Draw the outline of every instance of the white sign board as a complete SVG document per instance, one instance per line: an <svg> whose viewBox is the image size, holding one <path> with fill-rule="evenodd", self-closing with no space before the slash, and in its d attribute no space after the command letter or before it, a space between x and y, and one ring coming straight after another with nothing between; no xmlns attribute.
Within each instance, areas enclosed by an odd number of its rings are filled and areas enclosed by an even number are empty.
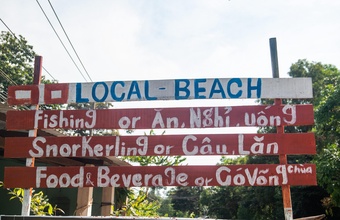
<svg viewBox="0 0 340 220"><path fill-rule="evenodd" d="M98 82L90 83L76 83L39 85L15 86L9 87L9 94L8 101L10 105L19 104L49 104L72 103L101 102L143 101L166 100L210 99L251 99L266 98L270 99L275 98L312 98L312 82L310 78L217 78L207 79L203 78L201 79L186 79L164 80L126 81Z"/></svg>

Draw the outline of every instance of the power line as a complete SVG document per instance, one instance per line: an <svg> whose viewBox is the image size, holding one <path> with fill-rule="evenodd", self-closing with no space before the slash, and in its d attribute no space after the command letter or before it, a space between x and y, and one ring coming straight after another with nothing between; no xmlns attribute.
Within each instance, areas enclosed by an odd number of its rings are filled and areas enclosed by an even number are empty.
<svg viewBox="0 0 340 220"><path fill-rule="evenodd" d="M78 54L75 49L71 41L62 24L55 10L50 1L51 0L48 0L49 3L59 23L62 28L62 29L68 40L73 50L82 66L86 73L88 77L91 81L93 81L88 72L83 64L83 63L78 55Z"/></svg>
<svg viewBox="0 0 340 220"><path fill-rule="evenodd" d="M4 77L3 78L9 82L14 85L17 85L17 83L10 78L1 68L0 70L0 75Z"/></svg>
<svg viewBox="0 0 340 220"><path fill-rule="evenodd" d="M14 33L13 31L12 33L12 31L4 21L0 18L1 21L4 25L15 38L20 42L20 40ZM43 65L42 67L47 74L54 80L57 81L52 75L51 72L50 74L48 70L47 72L47 70Z"/></svg>
<svg viewBox="0 0 340 220"><path fill-rule="evenodd" d="M12 31L2 19L0 18L1 21L4 25L10 32L13 36L15 36L15 38L17 38L13 32Z"/></svg>
<svg viewBox="0 0 340 220"><path fill-rule="evenodd" d="M37 2L45 17L49 23L53 30L56 35L61 43L65 50L69 56L73 63L76 67L83 78L86 82L88 81L77 65L69 52L63 42L58 34L55 29L45 12L41 5L40 4L38 0L35 1Z"/></svg>
<svg viewBox="0 0 340 220"><path fill-rule="evenodd" d="M49 72L50 71L46 71L48 70L43 66L42 67L47 74L54 80L57 81Z"/></svg>
<svg viewBox="0 0 340 220"><path fill-rule="evenodd" d="M1 76L10 83L8 84L11 85L17 85L17 83L10 78L6 72L4 72L1 68L0 70L0 76ZM4 90L0 90L0 102L4 101L5 102L7 101L8 97L8 92L7 92ZM22 106L22 108L26 110L31 110L26 106Z"/></svg>

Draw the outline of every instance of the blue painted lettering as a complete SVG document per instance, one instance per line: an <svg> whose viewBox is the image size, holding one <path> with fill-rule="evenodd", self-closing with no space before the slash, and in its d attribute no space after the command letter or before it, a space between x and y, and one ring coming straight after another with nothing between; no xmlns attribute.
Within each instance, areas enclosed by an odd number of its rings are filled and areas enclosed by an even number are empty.
<svg viewBox="0 0 340 220"><path fill-rule="evenodd" d="M211 98L215 95L213 94L221 94L219 95L223 98L226 98L226 95L223 89L223 87L219 79L214 79L211 90L209 96L209 98Z"/></svg>
<svg viewBox="0 0 340 220"><path fill-rule="evenodd" d="M206 79L195 79L194 82L194 95L195 99L206 99L206 96L198 94L204 92L207 90L203 87L200 87L200 83L205 83L206 81Z"/></svg>
<svg viewBox="0 0 340 220"><path fill-rule="evenodd" d="M189 84L190 86L190 81L187 79L178 79L176 80L175 81L175 99L177 100L184 99L188 99L190 95L190 90L188 88ZM180 95L180 93L184 93L184 95Z"/></svg>
<svg viewBox="0 0 340 220"><path fill-rule="evenodd" d="M145 81L145 87L144 85L145 92L145 96L146 100L157 100L157 97L150 97L149 94L149 81Z"/></svg>
<svg viewBox="0 0 340 220"><path fill-rule="evenodd" d="M122 93L121 96L118 97L116 93L116 88L117 84L118 84L122 85L120 86L124 88L125 84L123 81L114 81L111 86L110 90L111 96L114 100L118 101L122 101L124 99L125 95L125 93Z"/></svg>
<svg viewBox="0 0 340 220"><path fill-rule="evenodd" d="M134 81L126 82L122 81L106 82L98 82L84 85L81 83L75 83L75 101L78 103L98 102L115 101L148 100L169 99L182 100L191 98L196 99L205 99L218 98L222 99L231 98L261 98L262 88L262 79L255 79L249 78L243 79L239 78L223 79L204 79L177 79L169 82L167 86L164 84L151 81ZM174 94L169 94L169 92L174 90ZM174 88L169 87L174 86Z"/></svg>
<svg viewBox="0 0 340 220"><path fill-rule="evenodd" d="M137 81L132 81L131 84L130 88L128 93L127 100L130 100L132 95L135 95L139 98L137 99L141 99L141 93L139 88L138 83Z"/></svg>
<svg viewBox="0 0 340 220"><path fill-rule="evenodd" d="M237 93L232 93L231 88L232 84L236 83L238 88L239 88L243 87L242 86L242 82L240 78L233 78L229 80L227 86L227 92L230 98L237 98L241 97L242 93L242 91L240 88L239 90Z"/></svg>
<svg viewBox="0 0 340 220"><path fill-rule="evenodd" d="M262 80L261 78L257 79L257 83L256 86L252 86L251 83L252 85L252 79L250 78L248 78L247 95L248 98L251 98L252 96L252 90L255 90L256 92L256 97L259 98L261 97L262 84Z"/></svg>
<svg viewBox="0 0 340 220"><path fill-rule="evenodd" d="M109 89L106 83L104 82L97 82L93 85L92 90L92 96L94 101L97 102L104 102L107 98L109 90ZM97 95L97 91L96 93L98 85L102 85L104 89L104 92L102 98L98 98Z"/></svg>
<svg viewBox="0 0 340 220"><path fill-rule="evenodd" d="M77 83L76 86L76 102L79 103L85 103L89 102L89 99L88 98L84 98L80 97L82 96L82 85L81 83Z"/></svg>

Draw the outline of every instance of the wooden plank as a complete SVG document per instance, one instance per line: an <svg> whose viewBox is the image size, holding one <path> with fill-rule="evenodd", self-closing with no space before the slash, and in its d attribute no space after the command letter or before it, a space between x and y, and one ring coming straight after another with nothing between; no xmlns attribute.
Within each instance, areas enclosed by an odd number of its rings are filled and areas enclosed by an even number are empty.
<svg viewBox="0 0 340 220"><path fill-rule="evenodd" d="M290 186L288 185L284 185L286 186L282 186L282 193L284 210L285 220L293 220L293 215L291 199ZM270 41L270 50L271 54L272 68L273 78L279 78L278 58L277 51L277 47L276 38L271 38ZM279 157L279 159L281 164L287 164L287 155L282 153ZM284 126L280 125L281 126L277 126L277 133L284 133ZM280 99L275 99L275 104L282 104L282 100Z"/></svg>
<svg viewBox="0 0 340 220"><path fill-rule="evenodd" d="M8 90L8 102L10 105L31 104L60 104L69 103L104 102L139 101L170 100L209 99L242 99L249 98L253 99L260 98L312 98L312 82L310 78L286 78L282 79L262 78L213 78L209 79L204 78L200 79L185 79L163 80L125 81L82 83L49 84L36 86L31 85L15 86L10 86Z"/></svg>
<svg viewBox="0 0 340 220"><path fill-rule="evenodd" d="M208 128L229 127L248 126L255 127L289 125L310 125L314 123L313 105L258 105L256 106L209 107L173 108L154 108L132 109L109 109L87 110L66 110L8 111L7 116L7 130L16 130L36 128L49 129L63 128L68 129L146 129L189 128Z"/></svg>
<svg viewBox="0 0 340 220"><path fill-rule="evenodd" d="M34 158L47 157L99 157L122 156L148 156L165 155L169 156L176 155L185 155L189 156L200 155L267 155L290 154L316 154L315 138L313 133L293 133L289 134L209 134L199 135L195 134L187 135L164 135L142 136L108 136L76 137L39 137L33 138L25 137L5 138L5 157L13 158L36 157Z"/></svg>
<svg viewBox="0 0 340 220"><path fill-rule="evenodd" d="M267 164L258 164L254 165L202 166L138 166L116 167L109 166L87 167L49 167L5 167L4 183L6 188L23 187L46 188L85 187L131 187L154 186L264 186L293 185L316 185L316 169L314 164L293 164L289 165Z"/></svg>
<svg viewBox="0 0 340 220"><path fill-rule="evenodd" d="M0 148L4 148L5 140L5 138L1 137L0 138Z"/></svg>
<svg viewBox="0 0 340 220"><path fill-rule="evenodd" d="M93 187L79 187L77 193L77 207L74 213L75 213L75 216L91 216L92 212L93 196Z"/></svg>
<svg viewBox="0 0 340 220"><path fill-rule="evenodd" d="M292 205L291 194L290 185L283 185L282 188L282 194L284 210L285 219L290 220L294 219L293 218L293 212ZM287 153L283 153L279 155L279 158L280 164L288 164ZM277 126L277 134L284 134L284 126ZM281 104L283 100L279 99L275 99L275 103L277 104Z"/></svg>
<svg viewBox="0 0 340 220"><path fill-rule="evenodd" d="M80 187L78 188L77 197L77 206L75 211L75 215L78 216L91 216L92 212L93 196L93 187L91 186L87 187ZM87 163L86 167L93 167L93 165L88 165Z"/></svg>
<svg viewBox="0 0 340 220"><path fill-rule="evenodd" d="M85 163L80 161L75 160L71 158L56 158L51 157L47 158L35 158L39 161L36 162L43 163L55 166L81 166L85 165Z"/></svg>
<svg viewBox="0 0 340 220"><path fill-rule="evenodd" d="M114 208L115 192L115 188L113 187L106 187L102 189L101 209L101 216L112 216L113 214Z"/></svg>
<svg viewBox="0 0 340 220"><path fill-rule="evenodd" d="M22 210L21 215L25 216L29 216L30 214L31 200L33 190L34 189L30 188L28 189L24 189L23 195L22 206ZM37 86L41 83L42 71L42 57L40 56L35 56L34 66L34 70L33 85ZM35 163L35 158L26 158L26 167L34 167ZM28 131L28 136L31 137L36 137L37 135L37 129L33 129ZM39 105L33 105L29 107L32 110L37 110L39 109Z"/></svg>

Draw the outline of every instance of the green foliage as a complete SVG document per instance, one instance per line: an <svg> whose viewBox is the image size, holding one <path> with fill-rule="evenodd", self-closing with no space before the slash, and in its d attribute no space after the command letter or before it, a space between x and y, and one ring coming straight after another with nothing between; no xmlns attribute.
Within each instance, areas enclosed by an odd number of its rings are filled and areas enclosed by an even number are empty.
<svg viewBox="0 0 340 220"><path fill-rule="evenodd" d="M237 216L237 212L240 200L240 194L238 193L239 187L212 187L206 189L204 195L202 199L205 203L203 204L208 205L208 211L207 215L211 218L226 219L235 219Z"/></svg>
<svg viewBox="0 0 340 220"><path fill-rule="evenodd" d="M129 160L127 161L138 163L142 166L154 165L167 166L177 165L186 160L181 156L136 156L138 157L132 156L126 156L125 155L124 160Z"/></svg>
<svg viewBox="0 0 340 220"><path fill-rule="evenodd" d="M140 188L137 197L135 198L134 194L129 193L127 208L122 210L128 215L139 216L158 216L158 210L161 206L157 200L153 201L150 201L150 196L145 192L143 188ZM124 157L125 160L129 160L130 162L134 162L138 163L142 166L154 165L165 166L170 166L177 165L186 159L179 156L172 157L170 156L138 156L132 157L128 157ZM151 188L146 188L147 191Z"/></svg>
<svg viewBox="0 0 340 220"><path fill-rule="evenodd" d="M33 84L33 62L36 54L33 49L33 46L29 45L23 36L15 36L8 32L2 31L0 34L0 83L0 93L6 94L9 85L16 85ZM31 199L31 212L35 215L51 215L58 211L64 212L56 206L53 207L48 201L47 197L42 191L37 193L33 193ZM19 188L12 189L7 189L9 194L11 196L10 200L17 199L21 202L23 202L24 189ZM59 108L59 105L42 105L39 109L54 109ZM47 80L42 76L42 83L48 84L49 83L55 83L55 81ZM0 95L0 102L6 101L6 97ZM4 185L0 180L0 188Z"/></svg>
<svg viewBox="0 0 340 220"><path fill-rule="evenodd" d="M319 186L293 186L295 187L291 187L291 194L294 216L295 217L302 217L319 215L325 212L325 208L323 203L321 202L324 198L328 197L328 192L327 194L326 190Z"/></svg>
<svg viewBox="0 0 340 220"><path fill-rule="evenodd" d="M316 111L315 117L316 121L315 126L285 126L285 133L316 132L318 152L319 154L315 159L313 155L288 155L288 163L306 163L315 161L317 165L318 179L318 183L325 188L313 186L307 187L291 187L291 194L293 206L294 217L301 217L321 214L324 206L328 213L334 213L334 207L339 207L340 191L340 157L339 153L340 133L340 110L339 99L340 101L339 71L336 67L315 62L309 62L305 60L300 60L292 65L288 74L293 77L312 77L314 99L308 100L281 100L285 104L313 104ZM211 187L204 200L209 204L209 217L229 219L283 219L283 209L281 191L281 187ZM232 158L230 157L222 157L219 163L224 165L245 164L279 164L278 156L261 156L249 156ZM276 133L276 128L274 127L260 128L259 133ZM273 100L260 100L260 104L273 104ZM330 196L325 192L326 188Z"/></svg>
<svg viewBox="0 0 340 220"><path fill-rule="evenodd" d="M0 34L0 66L2 71L5 72L10 79L12 81L19 85L32 84L33 80L33 66L34 58L36 54L33 49L33 46L29 45L25 38L20 35L17 37L12 35L10 32L2 31ZM11 85L11 82L7 80L0 80L0 89L6 91L8 86ZM54 81L44 80L44 83L51 83Z"/></svg>
<svg viewBox="0 0 340 220"><path fill-rule="evenodd" d="M335 144L339 147L340 141L340 107L339 103L340 97L340 85L336 85L338 86L331 89L332 93L328 96L327 95L323 101L322 99L321 105L317 108L315 116L316 122L316 129L318 136L318 144L322 146L327 146ZM321 150L320 146L318 150Z"/></svg>
<svg viewBox="0 0 340 220"><path fill-rule="evenodd" d="M323 64L319 62L309 62L304 59L302 59L291 65L290 70L288 74L292 77L311 77L313 84L313 96L314 96L313 100L296 100L297 102L302 103L308 103L312 102L314 106L318 106L323 99L328 96L330 91L329 88L337 84L339 77L339 70L335 66L327 64Z"/></svg>
<svg viewBox="0 0 340 220"><path fill-rule="evenodd" d="M337 144L331 144L324 148L318 156L316 160L318 171L318 183L325 187L330 194L332 199L332 203L336 206L340 207L340 150Z"/></svg>
<svg viewBox="0 0 340 220"><path fill-rule="evenodd" d="M200 200L201 194L203 190L203 187L199 187L195 186L196 187L177 187L169 191L168 195L171 199L171 203L173 208L176 212L175 213L175 217L189 217L194 215L196 216L200 216L201 214L201 205Z"/></svg>
<svg viewBox="0 0 340 220"><path fill-rule="evenodd" d="M315 118L318 156L314 159L317 166L318 176L318 183L326 189L330 196L324 199L323 201L330 199L330 202L324 203L327 208L328 213L333 213L331 209L335 207L340 207L340 159L340 150L339 146L340 142L340 107L339 103L340 97L340 86L339 82L340 78L340 72L333 67L330 69L338 74L333 77L333 82L328 84L322 85L321 94L320 92L319 105L316 107ZM330 70L326 71L330 73Z"/></svg>
<svg viewBox="0 0 340 220"><path fill-rule="evenodd" d="M0 35L0 94L4 94L4 96L0 96L0 102L5 102L8 86L13 85L18 85L33 84L33 75L34 69L33 64L36 54L33 49L33 46L29 45L23 36L19 35L18 37L13 35L9 32L2 31ZM39 108L42 109L60 109L61 105L40 105ZM47 80L43 75L40 81L45 84L57 83L55 80Z"/></svg>
<svg viewBox="0 0 340 220"><path fill-rule="evenodd" d="M246 164L248 159L248 157L241 157L243 156L237 157L232 157L222 156L220 159L220 163L218 164L223 165L231 165Z"/></svg>
<svg viewBox="0 0 340 220"><path fill-rule="evenodd" d="M236 219L234 218L247 219L278 219L283 218L282 203L280 188L276 187L214 187L212 193L212 204L216 204L210 207L216 218L229 218ZM260 156L249 156L230 158L222 157L220 161L222 165L254 164L270 164L279 162L277 156L266 156L262 155ZM218 206L218 204L223 204L223 206Z"/></svg>
<svg viewBox="0 0 340 220"><path fill-rule="evenodd" d="M9 78L15 82L20 85L27 84L31 84L33 80L33 68L32 64L34 60L35 53L32 46L27 44L29 43L20 35L16 38L9 32L2 31L0 35L0 67L2 71L6 73ZM7 88L10 82L6 80L0 80L0 90L7 92Z"/></svg>
<svg viewBox="0 0 340 220"><path fill-rule="evenodd" d="M160 198L160 200L161 204L159 209L157 211L158 215L164 217L170 217L175 216L175 211L172 206L171 202L171 198L167 196L168 197L163 198Z"/></svg>
<svg viewBox="0 0 340 220"><path fill-rule="evenodd" d="M283 213L283 209L281 193L281 189L278 187L240 187L239 191L240 195L240 199L239 206L237 212L237 217L241 219L284 219Z"/></svg>
<svg viewBox="0 0 340 220"><path fill-rule="evenodd" d="M140 216L145 216L146 214L149 216L154 216L158 215L158 210L161 206L158 200L150 201L150 195L144 192L144 188L140 188L138 194L139 196L137 201L134 197L129 197L127 208L128 206L127 210L131 209L132 210L130 214L145 214ZM148 166L152 165L163 166L174 166L178 165L183 162L186 158L179 156L123 156L122 159L127 161L137 163L141 166ZM149 133L149 135L156 135L152 129ZM147 192L150 188L146 188ZM154 188L151 189L154 190Z"/></svg>
<svg viewBox="0 0 340 220"><path fill-rule="evenodd" d="M128 196L129 201L127 205L121 209L114 212L115 215L120 215L123 213L127 216L134 216L153 217L158 217L157 209L158 210L160 206L160 205L159 201L151 201L147 200L147 195L148 197L147 190L149 189L144 189L142 188L136 192L132 191L129 191Z"/></svg>
<svg viewBox="0 0 340 220"><path fill-rule="evenodd" d="M48 197L42 191L35 193L34 194L34 190L33 189L32 194L30 206L30 210L33 215L43 216L50 215L55 215L56 212L59 211L63 213L65 212L61 209L57 207L57 205L53 206L49 201ZM20 188L16 188L12 189L7 188L9 196L10 195L11 195L10 200L18 199L21 203L23 203L24 193L24 189ZM0 181L0 187L3 187L3 183L4 182Z"/></svg>

